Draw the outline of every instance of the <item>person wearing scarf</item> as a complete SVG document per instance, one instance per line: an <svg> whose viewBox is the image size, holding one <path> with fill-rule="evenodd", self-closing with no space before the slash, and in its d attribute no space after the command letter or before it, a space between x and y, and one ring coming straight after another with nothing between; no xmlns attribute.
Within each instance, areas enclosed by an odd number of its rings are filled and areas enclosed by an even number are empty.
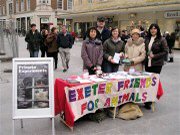
<svg viewBox="0 0 180 135"><path fill-rule="evenodd" d="M83 41L81 52L81 56L83 61L83 70L88 70L89 74L91 75L96 73L96 70L100 68L102 64L103 56L103 48L101 40L98 39L97 36L98 31L97 30L95 27L91 27L88 31L86 40Z"/></svg>
<svg viewBox="0 0 180 135"><path fill-rule="evenodd" d="M146 53L145 48L144 40L141 36L140 38L140 30L138 29L133 29L131 33L132 37L133 38L128 39L126 44L125 47L125 58L130 60L131 62L131 64L129 68L134 68L135 71L142 72L143 70L143 62L145 58Z"/></svg>

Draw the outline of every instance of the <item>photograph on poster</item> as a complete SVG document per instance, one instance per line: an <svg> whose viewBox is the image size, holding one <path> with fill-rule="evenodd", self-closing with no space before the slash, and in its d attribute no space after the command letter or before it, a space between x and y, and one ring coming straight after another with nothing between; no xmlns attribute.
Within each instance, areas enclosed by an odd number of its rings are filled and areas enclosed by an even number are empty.
<svg viewBox="0 0 180 135"><path fill-rule="evenodd" d="M17 105L17 109L32 109L49 108L49 89L48 70L48 64L25 64L19 64L17 67Z"/></svg>

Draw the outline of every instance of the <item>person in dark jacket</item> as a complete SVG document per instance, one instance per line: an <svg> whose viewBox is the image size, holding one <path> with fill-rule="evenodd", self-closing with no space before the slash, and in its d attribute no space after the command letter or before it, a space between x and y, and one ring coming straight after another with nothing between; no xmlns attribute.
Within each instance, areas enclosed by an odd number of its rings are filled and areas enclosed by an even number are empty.
<svg viewBox="0 0 180 135"><path fill-rule="evenodd" d="M31 29L26 35L25 40L28 44L28 48L30 53L30 57L38 57L38 55L41 43L42 43L42 37L41 35L36 28L36 24L31 24Z"/></svg>
<svg viewBox="0 0 180 135"><path fill-rule="evenodd" d="M103 57L103 48L102 43L97 37L97 32L98 32L96 28L95 27L91 27L88 31L86 40L83 41L83 43L81 51L81 56L83 60L83 68L84 70L88 70L89 74L95 74L97 68L98 70L99 66L100 68L102 63Z"/></svg>
<svg viewBox="0 0 180 135"><path fill-rule="evenodd" d="M104 58L102 67L103 71L104 72L106 73L117 72L119 68L119 63L115 63L115 60L114 62L113 58L116 52L119 56L119 57L123 57L124 53L124 43L119 36L119 32L118 28L112 28L111 33L112 36L104 42L103 47L103 54L104 52L103 58Z"/></svg>
<svg viewBox="0 0 180 135"><path fill-rule="evenodd" d="M62 32L59 33L57 39L57 43L59 48L59 52L62 60L63 72L66 72L67 71L69 67L70 55L70 49L72 48L73 44L73 38L70 33L67 32L67 29L65 25L63 25L62 28Z"/></svg>
<svg viewBox="0 0 180 135"><path fill-rule="evenodd" d="M173 51L172 50L174 46L176 37L175 32L172 32L171 35L170 34L168 40L166 39L168 44L169 50L169 56L170 60L167 62L174 62L173 55Z"/></svg>
<svg viewBox="0 0 180 135"><path fill-rule="evenodd" d="M109 37L110 39L111 34L110 36L110 32L105 26L105 18L103 17L98 17L97 20L97 31L98 29L97 38L99 39L102 41L102 45ZM83 40L85 40L87 36L87 32L83 38Z"/></svg>
<svg viewBox="0 0 180 135"><path fill-rule="evenodd" d="M45 54L47 57L47 49L48 49L46 45L45 46L45 41L48 35L48 30L44 29L42 31L42 43L40 47L41 53L41 57L45 57Z"/></svg>
<svg viewBox="0 0 180 135"><path fill-rule="evenodd" d="M57 37L57 29L58 28L54 27L51 29L51 33L47 36L46 41L45 43L48 49L47 50L47 56L49 57L53 57L54 58L55 68L56 69L57 69L58 57L58 52Z"/></svg>
<svg viewBox="0 0 180 135"><path fill-rule="evenodd" d="M122 30L121 35L121 40L126 44L127 41L130 37L127 32L127 30Z"/></svg>
<svg viewBox="0 0 180 135"><path fill-rule="evenodd" d="M148 31L148 36L145 40L146 57L145 60L145 71L159 74L161 73L162 67L164 63L164 58L167 54L168 52L168 48L167 44L166 39L164 39L161 35L159 26L156 24L151 24ZM144 104L146 109L151 109L151 102L148 102Z"/></svg>

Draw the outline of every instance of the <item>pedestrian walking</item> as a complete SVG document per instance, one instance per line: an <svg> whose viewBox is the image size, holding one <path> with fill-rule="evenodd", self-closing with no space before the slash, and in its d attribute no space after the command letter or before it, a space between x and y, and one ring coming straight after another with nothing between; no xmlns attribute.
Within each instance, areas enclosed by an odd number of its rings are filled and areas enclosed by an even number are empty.
<svg viewBox="0 0 180 135"><path fill-rule="evenodd" d="M169 51L169 61L167 62L174 62L173 55L173 49L175 42L176 36L175 32L172 32L170 36L170 39L168 43Z"/></svg>
<svg viewBox="0 0 180 135"><path fill-rule="evenodd" d="M145 71L159 74L161 73L162 67L164 63L164 59L165 57L168 53L168 48L167 44L166 39L161 36L160 28L159 28L158 24L151 24L148 31L148 35L145 41L146 56L145 63ZM146 109L151 109L151 106L152 102L148 102L144 104Z"/></svg>
<svg viewBox="0 0 180 135"><path fill-rule="evenodd" d="M90 27L87 33L87 37L86 40L83 41L81 52L81 56L83 60L83 70L88 70L89 74L92 75L90 74L94 74L96 73L96 69L99 69L101 67L103 58L103 50L102 41L97 38L97 34L98 32L96 28L95 27L91 27L91 29Z"/></svg>
<svg viewBox="0 0 180 135"><path fill-rule="evenodd" d="M48 49L47 50L47 57L53 57L55 66L53 67L56 69L57 69L58 59L58 52L57 37L57 31L58 31L56 27L52 27L54 28L51 28L51 33L49 34L48 35L45 41L45 43Z"/></svg>
<svg viewBox="0 0 180 135"><path fill-rule="evenodd" d="M120 60L117 64L113 59L113 57L116 55L120 55L118 56L122 58L124 55L124 43L119 36L119 29L115 27L116 28L112 28L111 33L112 36L104 42L103 47L103 54L104 52L103 58L103 62L102 66L103 72L107 73L116 72L118 71L120 63Z"/></svg>
<svg viewBox="0 0 180 135"><path fill-rule="evenodd" d="M70 49L72 48L73 44L73 38L69 32L68 33L67 29L65 25L62 26L62 31L58 34L57 41L57 42L59 49L60 56L62 61L63 71L64 72L66 72L67 71L69 67L70 55Z"/></svg>
<svg viewBox="0 0 180 135"><path fill-rule="evenodd" d="M28 44L28 49L30 53L30 57L38 57L38 55L41 43L42 43L42 37L41 35L36 28L36 24L31 24L31 29L26 35L25 40Z"/></svg>
<svg viewBox="0 0 180 135"><path fill-rule="evenodd" d="M45 44L45 41L48 35L48 30L44 29L42 31L42 42L40 47L41 53L41 57L45 57L45 54L47 57L47 52L48 48Z"/></svg>

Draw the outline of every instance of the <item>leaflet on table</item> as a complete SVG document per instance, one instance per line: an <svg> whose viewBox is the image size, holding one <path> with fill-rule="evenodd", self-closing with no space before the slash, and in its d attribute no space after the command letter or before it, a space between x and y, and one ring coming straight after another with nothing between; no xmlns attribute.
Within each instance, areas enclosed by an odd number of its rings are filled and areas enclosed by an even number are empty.
<svg viewBox="0 0 180 135"><path fill-rule="evenodd" d="M119 64L120 58L120 53L115 53L114 58L113 56L113 61L117 64Z"/></svg>
<svg viewBox="0 0 180 135"><path fill-rule="evenodd" d="M90 80L94 82L102 82L107 81L101 78L99 78L96 76L90 76Z"/></svg>
<svg viewBox="0 0 180 135"><path fill-rule="evenodd" d="M87 78L88 79L78 77L76 80L77 81L79 81L81 83L91 83L92 81Z"/></svg>

